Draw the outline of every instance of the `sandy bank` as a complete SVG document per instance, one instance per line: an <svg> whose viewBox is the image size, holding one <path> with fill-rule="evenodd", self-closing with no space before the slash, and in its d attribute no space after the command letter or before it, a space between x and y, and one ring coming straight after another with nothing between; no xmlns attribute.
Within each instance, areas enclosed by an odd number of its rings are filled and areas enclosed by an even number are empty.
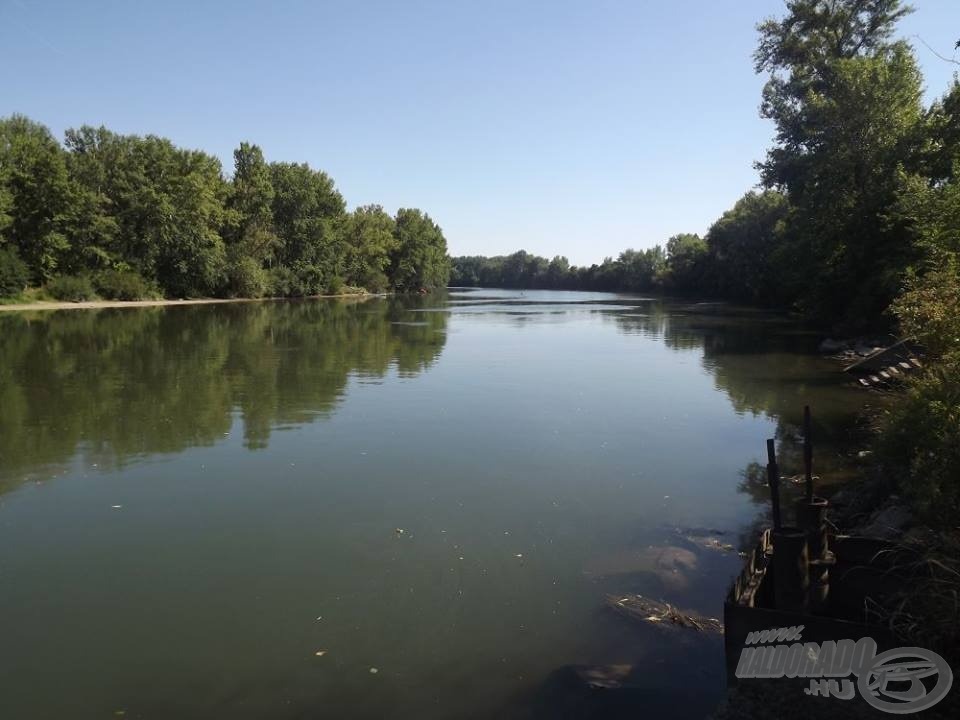
<svg viewBox="0 0 960 720"><path fill-rule="evenodd" d="M301 300L323 298L344 298L360 300L383 296L374 294L355 294L351 294L310 296L302 298L239 298L223 299L217 298L125 301L113 301L105 300L74 302L44 301L18 304L0 304L0 312L9 311L24 311L80 309L121 308L190 305L224 303L273 302L288 300Z"/></svg>

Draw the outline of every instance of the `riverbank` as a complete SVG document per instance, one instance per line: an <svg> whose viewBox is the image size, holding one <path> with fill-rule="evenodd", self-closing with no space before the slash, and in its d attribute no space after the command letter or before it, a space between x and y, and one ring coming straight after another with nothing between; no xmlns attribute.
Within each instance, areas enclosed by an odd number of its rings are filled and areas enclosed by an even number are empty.
<svg viewBox="0 0 960 720"><path fill-rule="evenodd" d="M293 300L339 298L366 299L374 297L385 297L387 294L367 293L342 293L327 295L315 295L296 298L215 298L140 300L131 301L101 300L72 302L62 301L35 301L22 303L0 304L0 312L9 311L36 311L51 310L121 308L189 305L212 304L262 302Z"/></svg>

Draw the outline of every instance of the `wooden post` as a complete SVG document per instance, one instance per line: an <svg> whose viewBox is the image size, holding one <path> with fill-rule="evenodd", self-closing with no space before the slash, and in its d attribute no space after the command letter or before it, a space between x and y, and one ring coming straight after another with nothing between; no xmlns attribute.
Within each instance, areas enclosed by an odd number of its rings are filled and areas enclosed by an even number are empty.
<svg viewBox="0 0 960 720"><path fill-rule="evenodd" d="M806 533L799 528L785 527L772 532L773 546L773 567L774 601L776 609L787 611L802 611L807 607L809 598L810 574Z"/></svg>
<svg viewBox="0 0 960 720"><path fill-rule="evenodd" d="M813 489L812 458L811 420L810 407L805 405L804 410L803 426L804 442L803 450L805 470L806 492L806 499L807 503L812 503L814 494Z"/></svg>
<svg viewBox="0 0 960 720"><path fill-rule="evenodd" d="M779 471L776 460L775 447L775 443L774 439L768 439L767 443L768 465L767 463L768 480L768 484L770 488L774 529L778 531L782 528L780 508L779 485Z"/></svg>

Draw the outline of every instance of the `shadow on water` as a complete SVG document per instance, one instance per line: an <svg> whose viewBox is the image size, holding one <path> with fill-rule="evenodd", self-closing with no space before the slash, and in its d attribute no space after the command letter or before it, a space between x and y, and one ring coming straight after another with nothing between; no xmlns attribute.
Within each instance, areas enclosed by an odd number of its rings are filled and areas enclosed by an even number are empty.
<svg viewBox="0 0 960 720"><path fill-rule="evenodd" d="M422 372L439 358L446 340L447 313L410 314L432 300L414 297L363 301L314 300L127 309L75 310L35 313L9 313L0 317L0 492L9 490L29 479L45 479L63 470L77 454L101 469L116 469L139 457L214 444L230 431L235 415L240 417L246 448L265 448L275 427L310 422L334 412L351 377L378 378L392 371L405 378Z"/></svg>

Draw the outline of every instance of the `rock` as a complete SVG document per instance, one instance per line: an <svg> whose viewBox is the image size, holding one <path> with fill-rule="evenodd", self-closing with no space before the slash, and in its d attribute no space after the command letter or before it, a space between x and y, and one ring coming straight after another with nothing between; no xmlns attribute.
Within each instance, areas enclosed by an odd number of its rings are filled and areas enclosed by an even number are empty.
<svg viewBox="0 0 960 720"><path fill-rule="evenodd" d="M896 505L892 505L873 514L868 524L860 528L856 533L860 535L882 539L891 539L903 533L904 527L911 521L912 516L906 508Z"/></svg>

